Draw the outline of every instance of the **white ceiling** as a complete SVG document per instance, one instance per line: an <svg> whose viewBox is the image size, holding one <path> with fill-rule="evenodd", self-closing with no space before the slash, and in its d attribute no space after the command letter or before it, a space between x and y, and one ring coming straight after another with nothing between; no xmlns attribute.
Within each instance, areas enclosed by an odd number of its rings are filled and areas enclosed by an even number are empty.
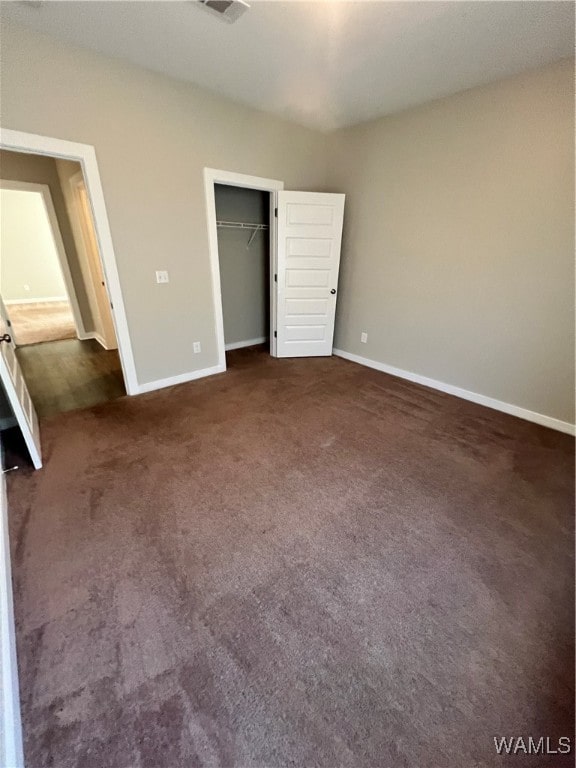
<svg viewBox="0 0 576 768"><path fill-rule="evenodd" d="M189 0L185 2L84 2L2 3L2 15L49 34L167 75L197 84L229 98L320 130L329 130L377 117L573 55L574 47L574 6L572 2L503 1L465 2L390 2L382 1L252 2L252 7L235 24L226 24Z"/></svg>

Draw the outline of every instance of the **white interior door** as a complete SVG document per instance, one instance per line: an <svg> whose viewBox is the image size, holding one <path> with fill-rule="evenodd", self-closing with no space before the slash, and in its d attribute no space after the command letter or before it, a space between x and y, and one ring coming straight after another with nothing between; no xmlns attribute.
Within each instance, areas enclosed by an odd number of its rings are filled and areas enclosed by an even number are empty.
<svg viewBox="0 0 576 768"><path fill-rule="evenodd" d="M279 357L328 356L332 353L345 194L338 194L280 191L278 195L277 295L276 353Z"/></svg>
<svg viewBox="0 0 576 768"><path fill-rule="evenodd" d="M25 382L15 351L15 346L12 340L6 321L4 306L0 298L0 379L13 412L20 428L35 468L39 469L42 465L40 438L38 419Z"/></svg>

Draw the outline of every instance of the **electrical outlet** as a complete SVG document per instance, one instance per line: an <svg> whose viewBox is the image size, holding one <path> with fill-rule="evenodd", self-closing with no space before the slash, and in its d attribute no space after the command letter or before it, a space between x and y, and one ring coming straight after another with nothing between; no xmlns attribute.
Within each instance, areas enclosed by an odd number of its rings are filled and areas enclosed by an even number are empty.
<svg viewBox="0 0 576 768"><path fill-rule="evenodd" d="M193 343L193 352L196 353L200 353L201 351L201 343L198 341L197 341Z"/></svg>
<svg viewBox="0 0 576 768"><path fill-rule="evenodd" d="M361 340L360 338L361 343L367 343L368 337L368 336L367 332L362 332L361 335Z"/></svg>
<svg viewBox="0 0 576 768"><path fill-rule="evenodd" d="M169 281L169 275L167 271L163 270L164 271L156 271L156 282L160 284L163 283L168 283Z"/></svg>

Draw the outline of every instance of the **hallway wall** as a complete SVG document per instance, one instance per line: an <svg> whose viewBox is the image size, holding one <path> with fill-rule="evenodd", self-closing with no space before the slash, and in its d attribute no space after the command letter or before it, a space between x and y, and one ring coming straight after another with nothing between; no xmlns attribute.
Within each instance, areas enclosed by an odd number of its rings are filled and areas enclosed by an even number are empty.
<svg viewBox="0 0 576 768"><path fill-rule="evenodd" d="M95 283L103 278L102 274L96 274L94 267L89 261L90 257L86 250L82 233L82 227L76 200L71 185L72 178L82 171L80 163L68 160L56 159L55 163L71 227L80 266L84 279L87 297L93 321L92 328L96 336L107 349L117 349L117 344L109 302L107 297L104 307L99 305L97 293L99 286ZM106 317L102 319L105 311Z"/></svg>
<svg viewBox="0 0 576 768"><path fill-rule="evenodd" d="M31 183L45 184L49 187L69 266L84 327L87 333L94 330L94 323L84 282L84 278L75 244L62 190L55 163L53 158L4 150L0 150L0 178L12 181L21 181Z"/></svg>
<svg viewBox="0 0 576 768"><path fill-rule="evenodd" d="M0 207L2 219L2 225L0 229L0 293L5 304L23 302L54 300L67 301L67 293L49 220L42 196L39 192L27 192L18 190L0 189Z"/></svg>

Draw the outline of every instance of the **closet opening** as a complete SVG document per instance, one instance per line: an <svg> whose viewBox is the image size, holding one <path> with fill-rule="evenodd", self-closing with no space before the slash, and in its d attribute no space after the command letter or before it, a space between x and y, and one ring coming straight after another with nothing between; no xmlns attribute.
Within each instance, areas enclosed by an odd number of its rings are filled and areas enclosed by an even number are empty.
<svg viewBox="0 0 576 768"><path fill-rule="evenodd" d="M220 280L222 303L225 352L248 347L261 346L268 351L270 347L271 325L271 309L270 224L271 194L265 191L221 184L214 185Z"/></svg>
<svg viewBox="0 0 576 768"><path fill-rule="evenodd" d="M261 328L268 329L268 349L273 358L332 356L345 194L291 190L286 192L282 181L205 168L204 174L210 262L211 266L218 360L217 372L226 371L226 351L259 342L266 337ZM246 260L246 253L260 232L266 232L266 212L268 212L268 238L261 242L268 245L268 259L261 253L252 263ZM225 229L235 230L236 234L251 231L250 238L225 244ZM259 286L267 282L270 290L256 295ZM244 215L259 217L244 221ZM268 314L269 322L261 320Z"/></svg>
<svg viewBox="0 0 576 768"><path fill-rule="evenodd" d="M276 324L277 296L275 279L277 251L277 220L275 216L277 193L285 188L282 181L208 168L204 168L204 178L210 261L212 278L219 370L227 370L227 353L259 345L262 351L276 357Z"/></svg>

